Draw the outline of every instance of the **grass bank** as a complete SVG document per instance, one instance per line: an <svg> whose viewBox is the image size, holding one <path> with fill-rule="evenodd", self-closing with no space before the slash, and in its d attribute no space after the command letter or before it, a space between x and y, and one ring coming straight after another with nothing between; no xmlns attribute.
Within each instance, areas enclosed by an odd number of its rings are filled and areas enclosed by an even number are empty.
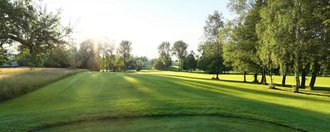
<svg viewBox="0 0 330 132"><path fill-rule="evenodd" d="M21 95L39 88L55 81L82 71L82 70L73 69L59 68L33 68L35 69L27 68L0 68L0 101L1 101Z"/></svg>

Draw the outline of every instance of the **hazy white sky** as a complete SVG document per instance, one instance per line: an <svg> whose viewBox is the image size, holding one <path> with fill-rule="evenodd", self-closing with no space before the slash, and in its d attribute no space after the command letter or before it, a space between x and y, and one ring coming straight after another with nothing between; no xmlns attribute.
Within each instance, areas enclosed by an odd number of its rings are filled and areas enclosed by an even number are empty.
<svg viewBox="0 0 330 132"><path fill-rule="evenodd" d="M232 19L234 14L227 9L227 4L228 0L43 0L42 3L46 5L49 11L53 11L57 9L62 9L62 14L63 24L68 24L70 21L73 25L74 31L73 38L79 43L86 39L107 39L113 41L117 47L121 40L127 40L132 41L133 55L146 56L150 58L154 58L158 56L157 46L163 41L167 41L172 44L179 39L189 44L189 50L196 50L203 34L203 26L208 15L213 13L214 10L218 10L223 13L225 20Z"/></svg>

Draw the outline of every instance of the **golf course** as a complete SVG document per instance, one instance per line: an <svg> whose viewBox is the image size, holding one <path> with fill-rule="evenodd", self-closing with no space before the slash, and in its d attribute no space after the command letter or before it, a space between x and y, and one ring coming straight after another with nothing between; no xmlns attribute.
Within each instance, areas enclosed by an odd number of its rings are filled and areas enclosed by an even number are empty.
<svg viewBox="0 0 330 132"><path fill-rule="evenodd" d="M301 89L300 93L290 93L290 87L277 87L277 89L269 89L267 85L242 82L243 75L236 75L228 74L220 75L220 80L211 80L212 75L199 73L160 71L124 72L100 72L84 71L49 84L34 91L15 98L0 102L0 131L7 131L129 131L226 131L330 131L330 95L326 86L330 86L330 78L320 76L315 86L324 89L311 91L306 89ZM294 85L294 78L290 75L286 83ZM253 75L247 75L247 82L253 81ZM275 83L280 83L280 76L274 76Z"/></svg>
<svg viewBox="0 0 330 132"><path fill-rule="evenodd" d="M0 5L0 132L297 132L330 132L330 0L195 0L189 1L177 0L1 0Z"/></svg>

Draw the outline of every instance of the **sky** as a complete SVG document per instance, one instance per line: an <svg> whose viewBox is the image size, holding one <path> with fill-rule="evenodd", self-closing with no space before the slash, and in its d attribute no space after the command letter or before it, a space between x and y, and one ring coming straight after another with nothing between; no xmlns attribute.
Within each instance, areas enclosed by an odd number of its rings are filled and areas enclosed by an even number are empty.
<svg viewBox="0 0 330 132"><path fill-rule="evenodd" d="M227 7L228 0L42 0L41 4L45 5L49 11L61 10L62 24L67 25L71 23L74 30L72 37L77 44L87 39L102 40L112 41L117 47L122 40L128 40L132 42L132 54L139 56L146 56L149 58L154 58L158 57L157 47L164 41L168 41L172 45L175 41L180 40L184 41L189 45L188 50L194 50L196 51L203 35L203 27L209 14L212 14L216 10L222 12L224 20L231 20L235 16Z"/></svg>

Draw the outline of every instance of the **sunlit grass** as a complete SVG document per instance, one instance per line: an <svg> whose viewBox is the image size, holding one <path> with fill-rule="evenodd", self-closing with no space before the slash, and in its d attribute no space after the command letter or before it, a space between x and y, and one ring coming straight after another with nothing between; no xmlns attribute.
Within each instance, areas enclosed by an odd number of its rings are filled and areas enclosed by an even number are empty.
<svg viewBox="0 0 330 132"><path fill-rule="evenodd" d="M29 68L0 68L0 79L2 78L16 76L19 74L33 70ZM41 68L36 68L38 69L34 69L37 70L41 70Z"/></svg>
<svg viewBox="0 0 330 132"><path fill-rule="evenodd" d="M221 80L211 80L211 75L206 74L175 72L149 72L127 73L84 72L64 79L23 96L4 102L0 104L0 130L15 130L19 131L40 129L55 126L62 125L53 130L62 131L74 130L79 131L97 130L102 131L111 130L115 131L126 130L142 130L150 131L161 130L166 131L179 130L208 130L213 131L230 129L240 131L244 130L259 131L263 130L276 131L281 130L282 125L292 131L293 128L311 131L325 131L330 130L330 98L327 96L313 95L302 93L294 93L286 91L270 89L266 86L257 84L238 82L243 80L242 75L221 75ZM164 123L160 126L154 123L166 122L167 120L171 123ZM133 120L130 124L126 124L130 119ZM249 75L249 82L253 77ZM324 78L324 80L330 80L330 78ZM324 86L330 86L324 82ZM247 126L253 127L248 130ZM164 125L168 127L163 128Z"/></svg>
<svg viewBox="0 0 330 132"><path fill-rule="evenodd" d="M48 84L62 78L76 73L82 70L67 69L63 68L33 68L35 69L27 68L1 68L0 71L0 101L6 99L15 97L36 89L40 87L41 86Z"/></svg>

